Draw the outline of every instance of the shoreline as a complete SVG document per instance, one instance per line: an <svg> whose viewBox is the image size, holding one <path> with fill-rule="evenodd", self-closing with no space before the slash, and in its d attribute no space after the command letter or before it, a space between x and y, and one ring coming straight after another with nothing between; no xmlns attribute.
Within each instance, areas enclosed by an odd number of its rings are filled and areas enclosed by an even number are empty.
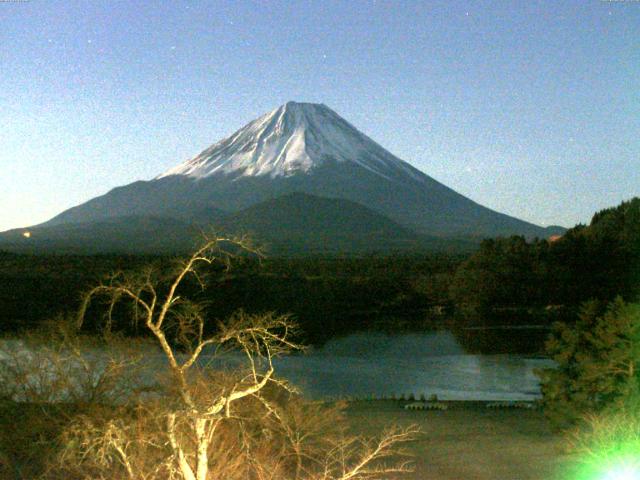
<svg viewBox="0 0 640 480"><path fill-rule="evenodd" d="M406 450L411 454L415 469L414 473L398 476L398 480L458 480L462 479L487 480L564 480L572 477L574 458L567 452L564 437L550 428L541 410L512 408L498 409L485 408L486 402L444 402L452 407L444 411L433 410L421 411L405 410L400 402L372 400L348 402L344 412L352 433L369 436L378 434L390 425L405 427L416 423L423 432L416 441L406 445Z"/></svg>

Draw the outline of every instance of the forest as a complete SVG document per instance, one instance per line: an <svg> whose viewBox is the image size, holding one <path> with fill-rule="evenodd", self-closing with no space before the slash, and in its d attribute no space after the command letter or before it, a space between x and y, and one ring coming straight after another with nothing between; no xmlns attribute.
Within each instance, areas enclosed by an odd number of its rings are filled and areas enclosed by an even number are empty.
<svg viewBox="0 0 640 480"><path fill-rule="evenodd" d="M544 430L522 436L527 454L544 452L544 442L574 443L579 463L601 473L608 452L636 448L638 431L639 309L637 304L640 266L640 198L596 213L588 226L578 225L559 238L528 241L521 237L487 239L473 255L446 254L350 257L260 258L255 255L208 253L216 239L182 261L164 256L35 256L0 253L0 300L5 338L0 399L0 475L13 471L13 478L168 478L207 479L210 472L232 479L258 478L365 479L373 467L383 479L414 471L403 459L401 445L407 442L424 457L444 439L471 423L474 430L541 424L543 412L550 424L567 432L563 438ZM362 330L425 331L445 327L470 351L535 353L554 360L556 367L538 370L541 386L540 412L496 412L489 427L476 424L489 418L474 401L438 417L432 416L425 426L440 418L445 427L426 438L412 422L422 417L399 408L405 400L323 403L307 401L275 374L273 359L343 334ZM206 345L243 351L249 360L246 368L232 373L199 367L198 360ZM170 368L158 384L137 384L159 351ZM356 428L381 417L381 407L400 425L373 436ZM488 440L465 433L465 443L483 451ZM511 327L544 327L519 337ZM539 464L559 456L549 449ZM28 345L34 350L25 356L19 346ZM448 405L436 400L418 404ZM260 472L278 472L269 478ZM522 459L522 450L511 454Z"/></svg>
<svg viewBox="0 0 640 480"><path fill-rule="evenodd" d="M186 285L194 299L207 302L210 318L223 319L241 307L249 313L274 312L291 315L302 328L305 342L313 344L321 343L334 336L362 330L378 329L391 331L502 325L551 325L555 320L574 321L581 303L594 299L606 303L619 295L627 301L637 298L640 288L640 197L597 212L588 225L577 225L558 238L528 240L519 236L483 240L474 254L408 254L387 256L373 254L357 257L313 257L299 258L246 256L237 258L231 268L212 267L207 273L209 282L203 291L196 282ZM31 329L39 323L64 312L76 310L85 291L115 271L136 271L150 264L170 267L174 259L166 256L70 255L28 255L0 252L0 310L3 318L1 328L6 333ZM101 318L89 315L89 326L101 325Z"/></svg>

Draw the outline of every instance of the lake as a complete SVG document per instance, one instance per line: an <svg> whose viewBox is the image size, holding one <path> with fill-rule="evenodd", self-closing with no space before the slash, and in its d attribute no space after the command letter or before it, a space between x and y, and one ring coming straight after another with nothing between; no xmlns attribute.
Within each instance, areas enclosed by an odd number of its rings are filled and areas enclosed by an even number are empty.
<svg viewBox="0 0 640 480"><path fill-rule="evenodd" d="M554 366L551 360L516 354L467 354L453 334L447 331L428 333L387 334L381 333L362 333L331 340L321 348L313 349L305 355L298 355L279 359L276 364L277 373L299 386L304 393L313 398L360 397L387 397L413 394L415 397L437 395L439 399L448 400L526 401L540 398L539 378L534 374L534 369Z"/></svg>
<svg viewBox="0 0 640 480"><path fill-rule="evenodd" d="M553 362L547 359L517 354L469 354L450 331L440 332L391 334L370 332L355 334L331 340L322 347L311 349L305 353L278 358L274 361L277 375L287 379L299 387L306 396L316 399L345 398L388 398L413 395L416 399L423 395L427 398L434 395L443 400L530 401L540 397L540 387L533 369L553 366ZM135 383L144 384L155 381L156 373L166 366L165 356L156 348L143 352L143 369ZM244 356L234 355L213 358L203 354L200 359L201 364L220 367L244 362ZM18 341L2 341L3 348L19 352L27 358L34 358L35 351ZM96 365L106 364L107 356L105 350L94 349L84 354L97 361ZM41 372L34 381L47 377L45 372ZM0 351L0 362L4 357Z"/></svg>

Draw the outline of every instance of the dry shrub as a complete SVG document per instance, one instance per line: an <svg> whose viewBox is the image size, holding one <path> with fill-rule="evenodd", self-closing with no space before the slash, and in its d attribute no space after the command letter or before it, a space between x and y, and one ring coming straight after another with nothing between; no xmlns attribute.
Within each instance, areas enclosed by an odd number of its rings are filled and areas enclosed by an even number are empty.
<svg viewBox="0 0 640 480"><path fill-rule="evenodd" d="M230 480L380 478L390 478L388 474L409 471L407 463L384 465L380 463L401 452L396 449L397 443L410 440L418 430L386 432L379 441L347 436L342 404L329 405L307 401L278 386L270 386L261 398L253 397L239 404L231 416L220 420L214 431L215 436L208 449L209 478L222 478ZM180 403L179 397L165 397L146 401L135 406L101 410L78 416L62 434L61 443L64 447L45 478L95 479L100 478L126 478L140 480L183 479L183 475L176 466L174 453L167 436L167 418L175 412L174 407ZM195 460L198 444L188 412L175 415L176 438L190 461ZM217 392L228 377L221 375L203 375L199 388L204 396L207 391Z"/></svg>
<svg viewBox="0 0 640 480"><path fill-rule="evenodd" d="M386 435L381 447L375 442L346 436L341 406L329 406L305 401L282 392L273 392L274 396L283 395L283 402L270 412L261 407L261 401L247 401L233 417L220 422L208 452L210 478L223 478L231 480L296 479L339 479L360 464L367 464L366 469L350 478L368 478L372 472L381 471L379 478L389 478L390 467L375 467L371 460L383 460L396 451L392 446L399 437ZM169 412L163 401L159 400L132 408L105 409L78 416L62 434L61 443L64 447L55 464L50 469L46 478L94 479L99 478L163 479L182 479L181 473L175 468L173 451L167 440L165 420ZM178 440L189 458L195 457L197 442L188 422L179 415L176 427ZM407 431L393 433L402 436L401 440L408 440ZM396 464L394 471L408 470L404 464L399 468Z"/></svg>
<svg viewBox="0 0 640 480"><path fill-rule="evenodd" d="M410 470L408 463L380 463L401 454L395 447L415 437L417 428L384 432L378 440L346 436L339 408L329 408L302 400L291 385L276 376L273 359L301 347L295 341L296 327L287 316L273 314L251 315L239 311L207 337L205 333L205 309L180 295L180 288L187 275L201 284L204 277L199 268L217 262L228 265L230 254L220 248L229 242L240 248L249 249L242 241L218 238L206 242L190 258L178 263L168 278L150 268L134 274L117 273L87 293L72 329L59 327L59 342L44 340L25 349L22 345L4 357L2 373L8 380L4 397L16 401L51 404L65 403L81 407L61 424L57 455L49 462L43 478L54 479L207 480L215 478L251 480L283 479L334 480L387 478ZM144 383L138 368L144 366L139 349L114 348L111 314L122 301L133 306L134 322L143 324L161 352L165 367L151 390L140 388ZM105 336L98 344L77 334L94 298L107 302ZM205 349L214 351L213 359L236 360L233 366L203 367Z"/></svg>
<svg viewBox="0 0 640 480"><path fill-rule="evenodd" d="M79 334L73 326L73 319L61 317L47 323L38 331L25 333L18 339L3 339L0 343L0 398L34 404L44 403L48 404L63 403L77 404L98 403L116 403L136 390L139 379L139 367L142 354L141 341L112 337L108 339Z"/></svg>
<svg viewBox="0 0 640 480"><path fill-rule="evenodd" d="M141 349L139 341L126 342L115 337L108 340L78 334L66 318L61 317L44 325L40 330L23 334L20 339L6 338L0 341L0 478L16 478L35 479L55 461L60 445L60 435L79 414L93 416L102 409L113 410L114 405L122 404L134 394L139 375L138 370Z"/></svg>
<svg viewBox="0 0 640 480"><path fill-rule="evenodd" d="M570 451L577 455L580 462L591 470L599 469L604 472L620 463L634 458L635 462L640 462L640 407L636 405L628 405L619 409L609 409L604 412L586 415L580 425L568 433ZM636 463L639 470L640 464Z"/></svg>
<svg viewBox="0 0 640 480"><path fill-rule="evenodd" d="M81 383L95 388L84 391L76 388L73 402L49 401L56 397L55 388L63 388L64 382L55 379L48 387L45 381L29 389L29 401L18 402L5 400L1 406L3 431L0 453L2 478L62 480L115 479L157 480L185 479L176 465L175 452L168 437L167 420L173 415L177 441L185 453L187 460L193 462L199 445L194 434L192 413L184 406L179 389L170 375L163 375L155 390L139 392L130 391L117 398L103 389L108 385L120 386L114 391L121 391L123 382L116 377L125 376L128 385L130 369L101 367L99 372L114 374L114 378L89 375L102 380ZM371 476L376 470L372 465L394 451L395 440L409 440L416 431L401 432L400 438L384 434L382 447L373 441L347 436L342 404L329 405L306 401L279 380L266 385L258 395L250 395L235 404L230 416L217 418L208 451L209 478L223 478L231 480L377 478L388 478L389 472L406 470L407 464L379 469L387 475ZM248 372L240 369L218 370L196 368L189 376L190 394L196 404L203 405L231 390ZM25 367L38 367L40 361L23 364L18 378L23 378ZM64 362L52 361L50 365L60 365L60 375L69 373ZM87 345L94 349L96 341L86 339ZM350 477L344 477L355 468L361 469ZM79 341L77 353L86 352ZM35 347L35 337L30 337L28 344Z"/></svg>

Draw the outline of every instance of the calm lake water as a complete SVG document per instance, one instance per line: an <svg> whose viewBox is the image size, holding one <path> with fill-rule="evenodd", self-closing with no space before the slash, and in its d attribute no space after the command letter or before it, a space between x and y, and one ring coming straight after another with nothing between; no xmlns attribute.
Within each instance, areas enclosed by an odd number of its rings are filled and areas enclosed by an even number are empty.
<svg viewBox="0 0 640 480"><path fill-rule="evenodd" d="M397 334L371 333L355 334L332 340L320 348L311 349L306 353L279 358L274 362L277 374L298 386L306 396L317 399L355 397L359 398L405 396L413 394L415 397L437 395L440 400L533 400L540 397L539 383L533 369L554 366L550 360L514 354L468 354L453 334L447 331L442 332ZM153 349L143 354L143 369L138 380L143 384L154 381L157 372L166 367L166 359L160 351ZM244 357L238 355L213 358L204 354L201 358L202 364L215 368L244 362ZM31 357L33 351L18 341L5 341L2 346ZM93 359L107 358L106 351L94 350L86 355ZM4 358L0 351L0 362Z"/></svg>
<svg viewBox="0 0 640 480"><path fill-rule="evenodd" d="M533 369L554 366L551 360L512 354L486 355L467 354L451 332L444 332L404 334L365 333L351 335L330 341L321 348L312 350L305 355L279 359L276 365L277 372L300 387L304 393L314 398L357 397L387 397L412 394L417 398L423 393L427 397L434 394L440 399L453 400L533 400L540 397L539 381Z"/></svg>

